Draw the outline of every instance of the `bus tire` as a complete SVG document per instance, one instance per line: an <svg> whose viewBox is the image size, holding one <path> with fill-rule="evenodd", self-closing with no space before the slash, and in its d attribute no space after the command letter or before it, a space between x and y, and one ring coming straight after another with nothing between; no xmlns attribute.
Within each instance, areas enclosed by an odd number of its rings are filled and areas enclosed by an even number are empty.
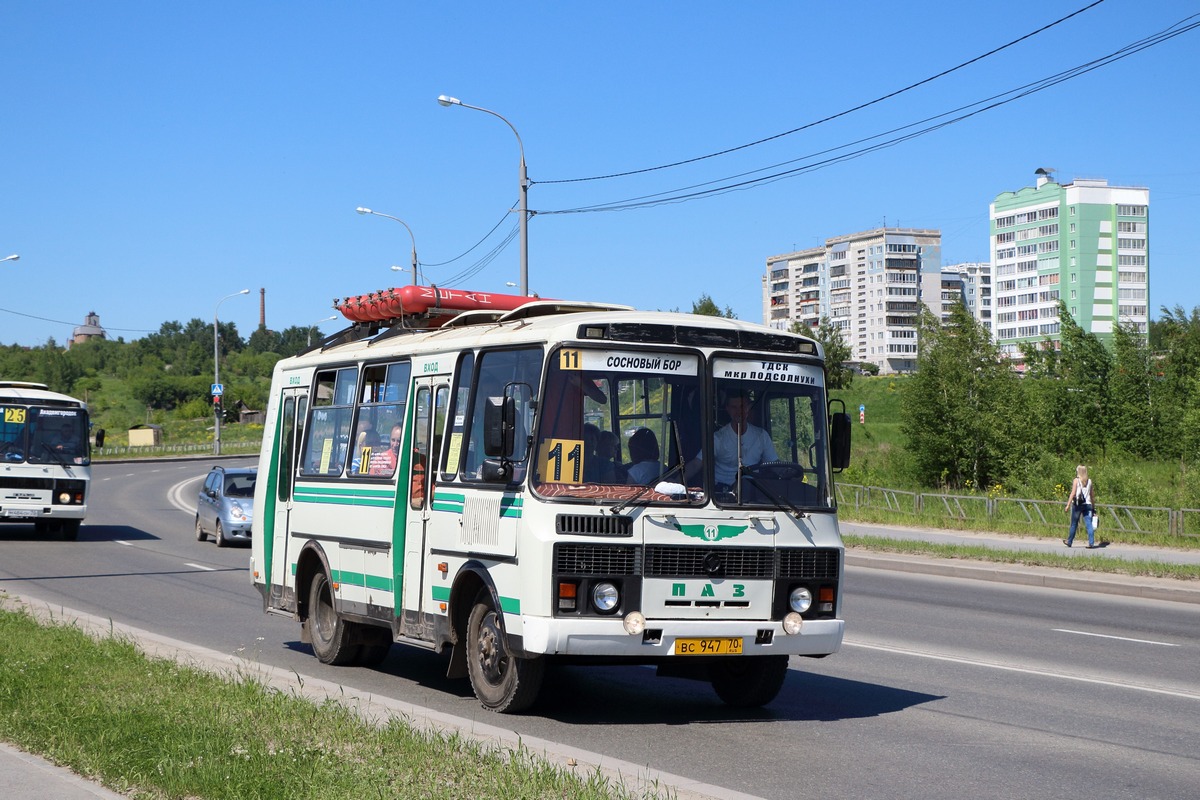
<svg viewBox="0 0 1200 800"><path fill-rule="evenodd" d="M710 676L712 687L720 699L728 705L741 708L758 707L771 702L781 690L787 674L789 658L784 656L749 656L720 658L713 661L710 668Z"/></svg>
<svg viewBox="0 0 1200 800"><path fill-rule="evenodd" d="M62 521L60 530L61 538L65 541L74 541L78 539L78 535L81 524L81 520L69 519Z"/></svg>
<svg viewBox="0 0 1200 800"><path fill-rule="evenodd" d="M541 658L522 658L513 655L508 651L502 616L496 609L489 590L483 588L477 597L468 619L466 648L468 673L474 693L484 707L498 713L515 713L526 710L535 702L544 677L545 661Z"/></svg>
<svg viewBox="0 0 1200 800"><path fill-rule="evenodd" d="M354 663L360 654L361 646L351 642L351 626L337 614L332 597L332 584L323 570L316 573L310 585L307 616L305 622L314 653L322 663L333 665L344 665Z"/></svg>

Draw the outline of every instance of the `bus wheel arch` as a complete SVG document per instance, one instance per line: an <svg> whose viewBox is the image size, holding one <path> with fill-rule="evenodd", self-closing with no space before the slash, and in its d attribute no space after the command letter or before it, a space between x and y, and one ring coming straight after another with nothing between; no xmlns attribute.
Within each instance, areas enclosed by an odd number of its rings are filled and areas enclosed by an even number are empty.
<svg viewBox="0 0 1200 800"><path fill-rule="evenodd" d="M322 571L328 576L330 573L327 557L319 545L310 542L305 544L298 557L295 579L296 618L302 625L302 643L309 643L308 630L306 623L309 613L309 595L312 582L317 574Z"/></svg>
<svg viewBox="0 0 1200 800"><path fill-rule="evenodd" d="M467 625L465 646L468 673L474 693L484 707L499 713L515 713L526 710L536 701L543 681L546 663L543 657L526 657L515 652L511 647L504 623L504 614L492 591L483 587L472 604Z"/></svg>
<svg viewBox="0 0 1200 800"><path fill-rule="evenodd" d="M485 589L496 595L494 584L485 568L477 562L469 562L461 568L456 576L452 587L448 611L453 646L446 676L451 679L468 677L466 654L466 636L469 617L479 593Z"/></svg>

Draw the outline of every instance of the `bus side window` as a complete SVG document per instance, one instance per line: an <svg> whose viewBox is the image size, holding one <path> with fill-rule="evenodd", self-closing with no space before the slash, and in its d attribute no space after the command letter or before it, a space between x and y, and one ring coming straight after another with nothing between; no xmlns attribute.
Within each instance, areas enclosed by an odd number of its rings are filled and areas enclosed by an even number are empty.
<svg viewBox="0 0 1200 800"><path fill-rule="evenodd" d="M475 359L473 352L466 352L460 358L456 368L454 392L450 395L452 402L449 412L449 423L448 441L443 456L441 471L441 481L446 482L455 480L462 467L466 426L465 422L469 407Z"/></svg>

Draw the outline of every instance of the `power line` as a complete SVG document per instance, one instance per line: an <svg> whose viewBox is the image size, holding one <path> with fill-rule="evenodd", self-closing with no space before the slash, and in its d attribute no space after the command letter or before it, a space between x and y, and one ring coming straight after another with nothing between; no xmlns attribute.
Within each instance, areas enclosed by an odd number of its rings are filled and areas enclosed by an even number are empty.
<svg viewBox="0 0 1200 800"><path fill-rule="evenodd" d="M653 167L588 177L530 182L539 184L554 184L573 183L631 176L685 165L743 150L800 132L837 119L893 98L962 69L987 58L1050 29L1101 4L1105 0L1096 0L1090 4L1007 43L936 74L882 96L837 113L799 127L752 142L705 155Z"/></svg>
<svg viewBox="0 0 1200 800"><path fill-rule="evenodd" d="M540 210L538 214L560 214L626 210L681 202L751 188L809 172L859 157L924 135L1039 92L1125 58L1200 27L1200 22L1187 22L1200 15L1192 15L1161 31L1144 38L1097 59L1000 94L916 122L782 163L694 185L618 201L560 210ZM782 172L732 184L726 182L807 159L832 153L921 125L981 105L974 110L903 135ZM724 184L715 188L690 191L714 184Z"/></svg>

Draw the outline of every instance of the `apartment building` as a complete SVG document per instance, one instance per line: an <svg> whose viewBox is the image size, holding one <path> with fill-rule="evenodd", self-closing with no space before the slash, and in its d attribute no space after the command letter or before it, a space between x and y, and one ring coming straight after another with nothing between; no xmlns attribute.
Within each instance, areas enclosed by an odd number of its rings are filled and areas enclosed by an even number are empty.
<svg viewBox="0 0 1200 800"><path fill-rule="evenodd" d="M942 319L944 323L948 319L950 305L955 302L961 302L981 326L991 334L992 330L992 303L991 266L988 262L965 262L943 266L942 295Z"/></svg>
<svg viewBox="0 0 1200 800"><path fill-rule="evenodd" d="M993 336L1001 350L1019 370L1024 367L1019 345L1031 342L1058 349L1062 342L1058 303L1061 298L1076 323L1109 345L1117 323L1129 323L1144 334L1148 331L1149 251L1148 211L1149 189L1111 186L1104 179L1079 179L1059 185L1049 169L1038 169L1035 186L998 194L990 207L990 244L994 286Z"/></svg>
<svg viewBox="0 0 1200 800"><path fill-rule="evenodd" d="M763 324L787 331L796 321L815 328L824 315L841 331L855 361L876 364L882 374L909 372L916 368L919 304L926 303L932 312L940 317L942 300L941 235L939 230L886 227L827 239L822 246L767 258L763 284Z"/></svg>

